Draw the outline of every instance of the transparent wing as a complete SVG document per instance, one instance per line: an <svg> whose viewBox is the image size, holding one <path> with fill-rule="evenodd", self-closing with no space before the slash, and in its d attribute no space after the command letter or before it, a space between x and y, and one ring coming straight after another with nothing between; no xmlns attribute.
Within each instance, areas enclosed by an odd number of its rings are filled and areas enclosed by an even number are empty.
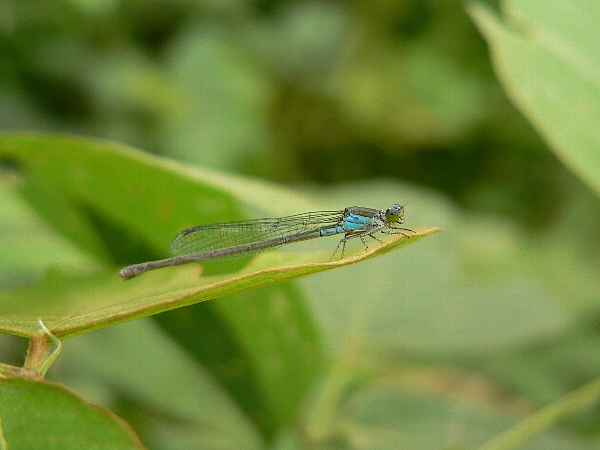
<svg viewBox="0 0 600 450"><path fill-rule="evenodd" d="M319 211L299 214L280 218L268 218L243 221L215 223L197 226L184 230L176 236L171 245L171 252L175 255L190 255L216 249L229 247L256 242L309 231L323 227L340 223L344 218L344 211Z"/></svg>

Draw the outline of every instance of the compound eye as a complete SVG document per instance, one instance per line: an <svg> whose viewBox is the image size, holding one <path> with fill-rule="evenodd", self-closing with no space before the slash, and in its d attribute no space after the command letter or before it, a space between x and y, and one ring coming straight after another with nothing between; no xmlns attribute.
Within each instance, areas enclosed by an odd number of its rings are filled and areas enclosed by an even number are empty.
<svg viewBox="0 0 600 450"><path fill-rule="evenodd" d="M392 223L396 222L398 221L400 217L400 213L402 208L397 208L395 204L394 206L387 209L385 213L387 222Z"/></svg>

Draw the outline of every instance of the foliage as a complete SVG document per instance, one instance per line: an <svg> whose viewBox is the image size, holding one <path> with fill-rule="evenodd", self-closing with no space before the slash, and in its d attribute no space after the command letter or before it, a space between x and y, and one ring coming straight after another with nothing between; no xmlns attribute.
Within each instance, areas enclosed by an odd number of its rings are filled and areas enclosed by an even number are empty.
<svg viewBox="0 0 600 450"><path fill-rule="evenodd" d="M1 343L0 411L3 439L14 447L98 448L152 448L475 448L597 448L600 360L598 324L599 143L598 5L588 0L549 5L529 0L505 0L499 14L485 4L418 0L354 2L155 0L149 2L4 0L0 22L0 180L0 329L32 340L23 369L21 341L4 334ZM327 238L245 259L165 269L125 282L116 275L121 265L165 257L171 239L181 229L200 223L363 205L380 208L406 202L407 227L418 231L414 238L390 239L363 252L359 242L342 261L327 262L337 240ZM65 341L47 377L61 384L41 380L53 337ZM65 132L102 138L86 138L40 132Z"/></svg>

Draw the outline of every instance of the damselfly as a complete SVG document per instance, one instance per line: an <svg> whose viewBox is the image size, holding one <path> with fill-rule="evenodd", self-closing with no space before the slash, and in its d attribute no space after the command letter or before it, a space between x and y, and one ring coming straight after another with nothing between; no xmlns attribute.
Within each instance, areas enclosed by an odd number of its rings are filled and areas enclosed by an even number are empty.
<svg viewBox="0 0 600 450"><path fill-rule="evenodd" d="M182 231L171 244L171 251L175 256L171 258L141 263L128 266L120 270L120 276L127 280L151 270L188 263L237 256L244 256L288 244L325 236L344 234L331 256L330 262L341 247L341 259L348 241L359 237L367 251L368 246L365 238L369 236L377 241L382 242L372 234L378 232L385 234L404 234L413 230L400 227L404 222L404 207L395 204L384 210L356 206L348 207L340 211L328 211L310 212L278 218L268 218L242 221L215 223L196 226Z"/></svg>

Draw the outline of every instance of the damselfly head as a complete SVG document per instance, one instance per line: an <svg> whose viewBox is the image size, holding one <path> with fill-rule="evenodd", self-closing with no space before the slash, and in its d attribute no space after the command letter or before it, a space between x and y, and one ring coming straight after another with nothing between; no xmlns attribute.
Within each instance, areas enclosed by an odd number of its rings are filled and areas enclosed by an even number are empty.
<svg viewBox="0 0 600 450"><path fill-rule="evenodd" d="M396 204L393 205L385 211L386 222L391 223L397 223L401 224L404 223L404 211L403 206Z"/></svg>

